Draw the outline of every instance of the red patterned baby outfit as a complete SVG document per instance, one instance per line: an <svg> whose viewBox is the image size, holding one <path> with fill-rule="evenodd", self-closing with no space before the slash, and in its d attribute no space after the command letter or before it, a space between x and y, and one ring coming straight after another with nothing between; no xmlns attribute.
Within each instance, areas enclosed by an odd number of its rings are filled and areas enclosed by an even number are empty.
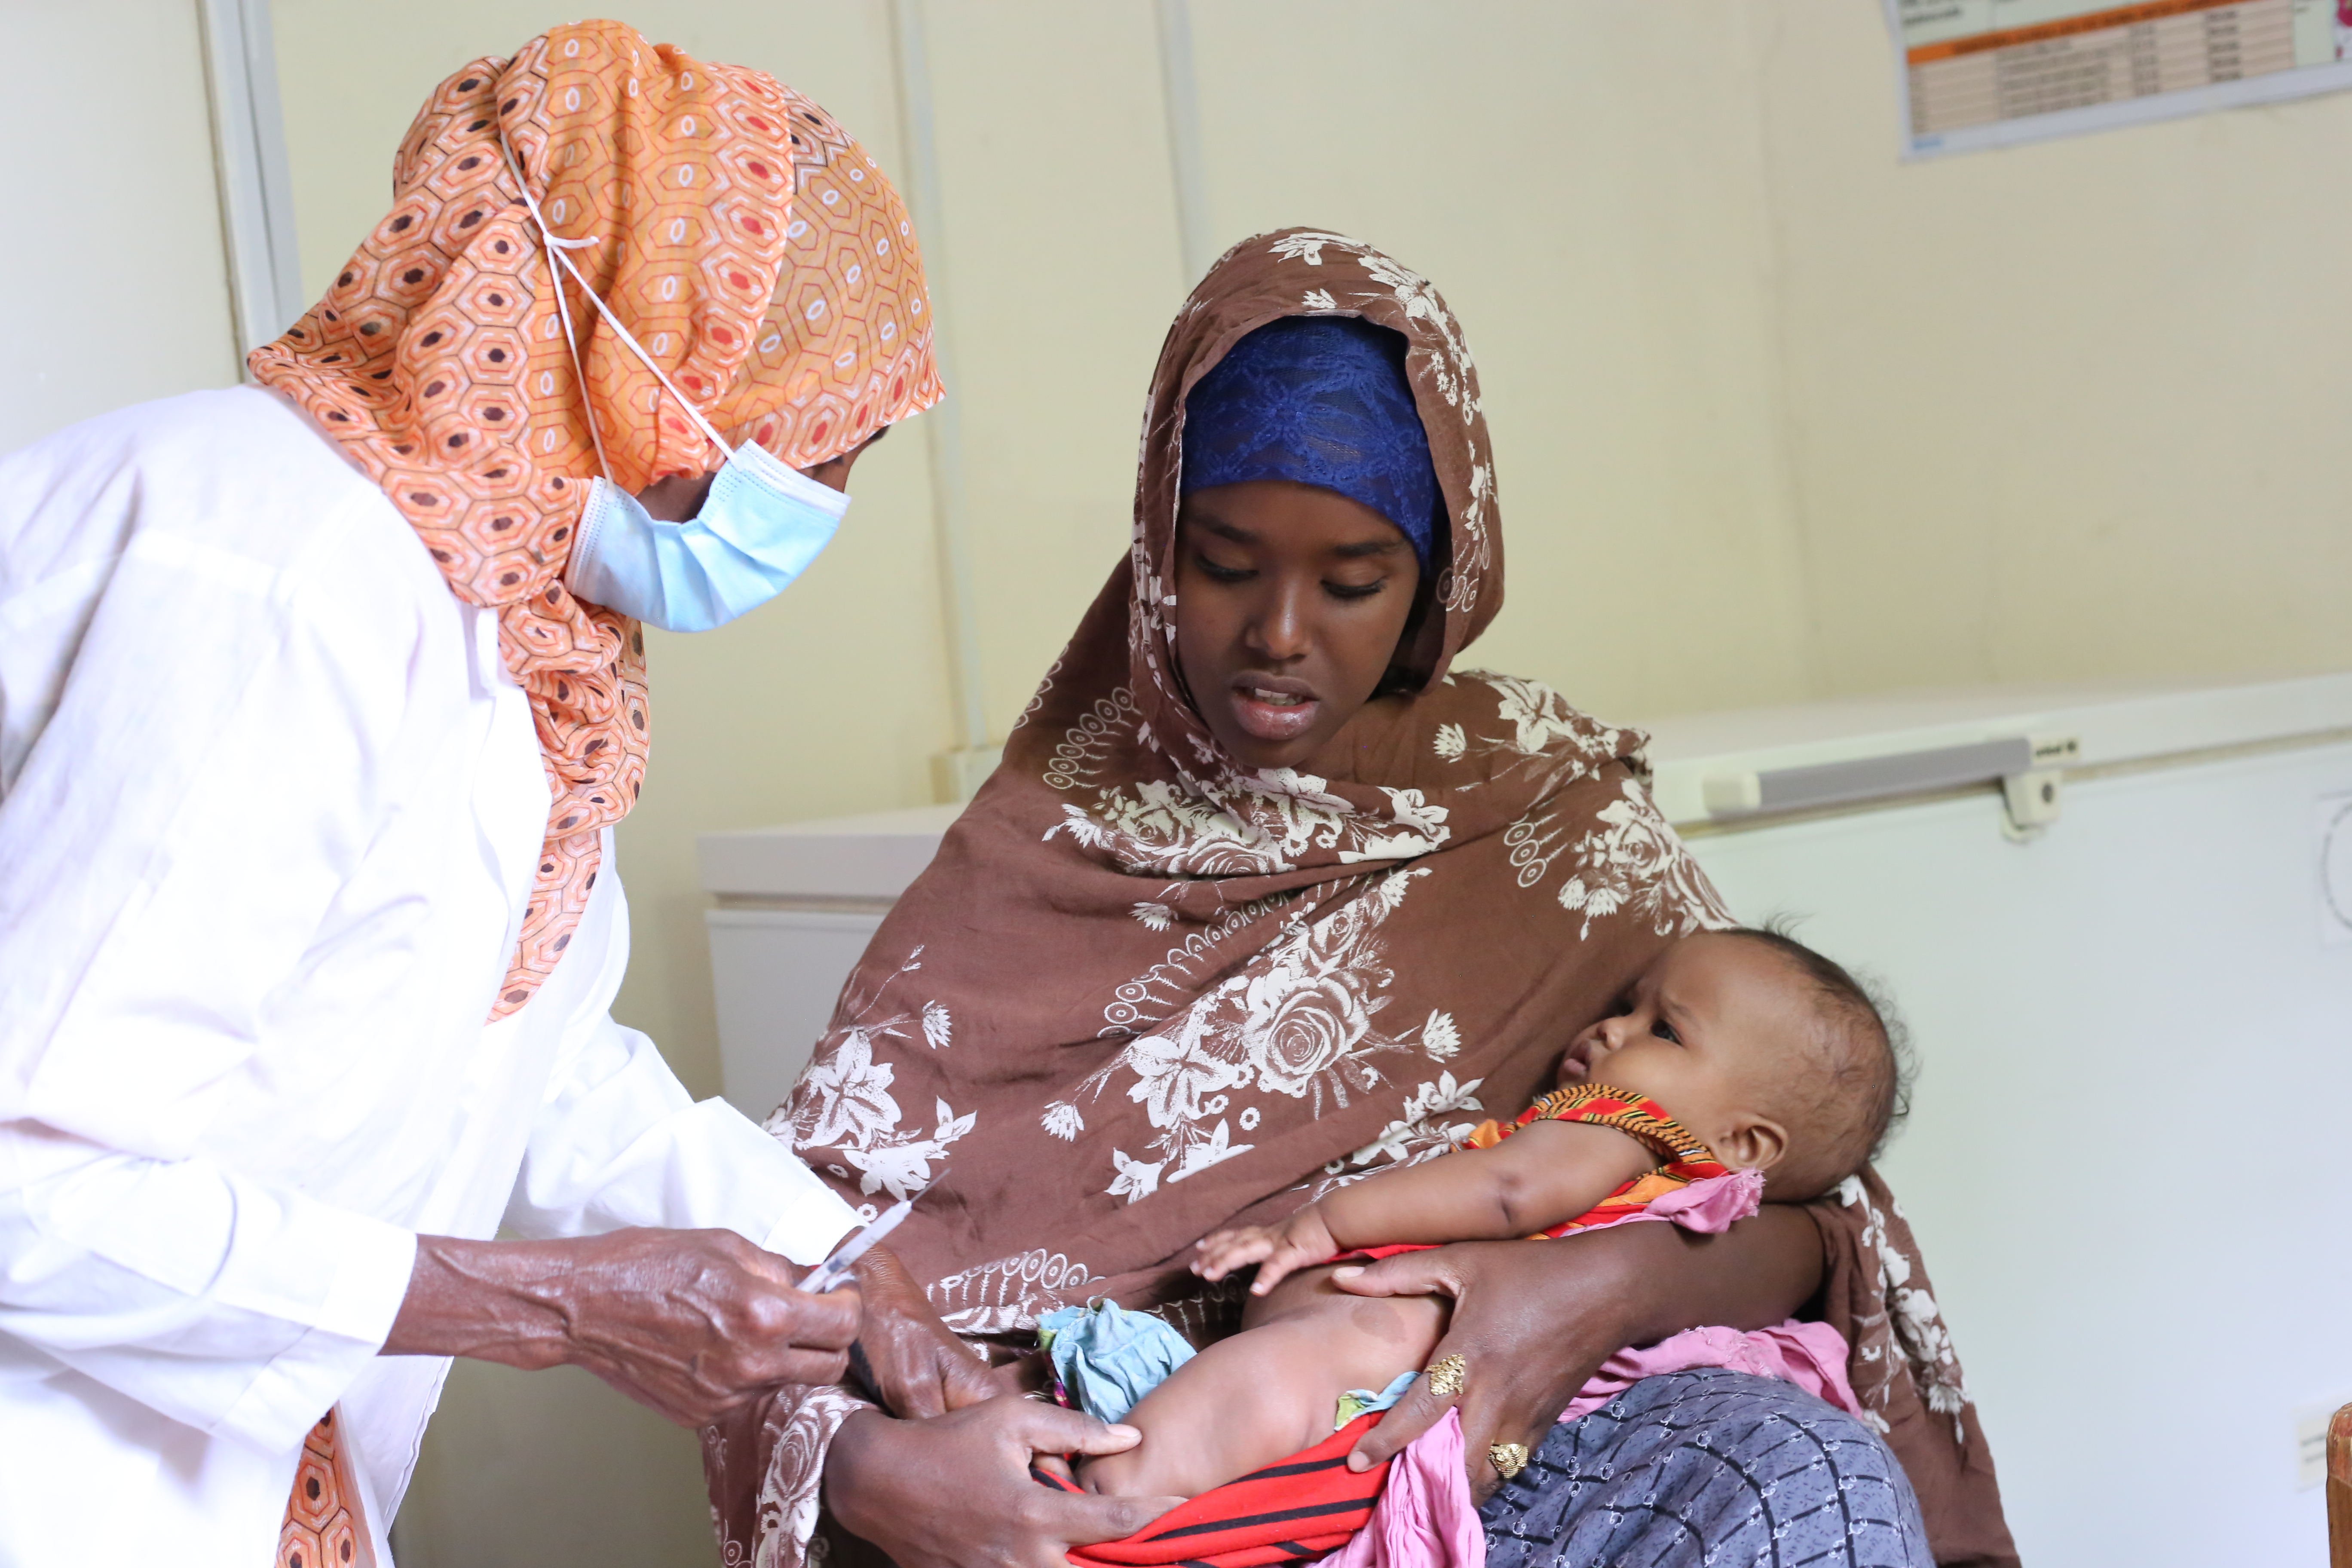
<svg viewBox="0 0 2352 1568"><path fill-rule="evenodd" d="M1654 1100L1610 1086L1589 1084L1559 1089L1542 1097L1507 1126L1488 1119L1463 1139L1460 1150L1490 1149L1522 1128L1541 1121L1572 1121L1612 1127L1634 1138L1658 1154L1661 1163L1654 1170L1627 1181L1586 1213L1528 1238L1547 1239L1612 1223L1645 1209L1652 1202L1699 1181L1731 1173L1707 1146L1670 1117ZM1381 1246L1342 1254L1341 1260L1377 1259L1439 1245L1411 1243Z"/></svg>

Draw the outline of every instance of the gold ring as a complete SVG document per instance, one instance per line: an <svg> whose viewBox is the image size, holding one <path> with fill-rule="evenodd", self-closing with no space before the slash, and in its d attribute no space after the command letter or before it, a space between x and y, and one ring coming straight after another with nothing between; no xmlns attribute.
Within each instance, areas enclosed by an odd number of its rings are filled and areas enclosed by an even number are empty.
<svg viewBox="0 0 2352 1568"><path fill-rule="evenodd" d="M1451 1397L1460 1394L1465 1385L1466 1363L1461 1353L1448 1355L1425 1369L1423 1374L1430 1392L1443 1397Z"/></svg>
<svg viewBox="0 0 2352 1568"><path fill-rule="evenodd" d="M1496 1443L1489 1446L1488 1458L1506 1481L1512 1479L1523 1469L1528 1461L1530 1452L1525 1446L1514 1443Z"/></svg>

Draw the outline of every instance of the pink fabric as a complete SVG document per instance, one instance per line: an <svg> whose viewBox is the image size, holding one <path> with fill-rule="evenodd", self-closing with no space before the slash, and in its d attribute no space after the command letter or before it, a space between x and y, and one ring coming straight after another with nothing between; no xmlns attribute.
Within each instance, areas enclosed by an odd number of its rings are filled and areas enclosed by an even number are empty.
<svg viewBox="0 0 2352 1568"><path fill-rule="evenodd" d="M1464 1462L1464 1442L1456 1412L1452 1410L1395 1458L1370 1521L1339 1552L1322 1560L1317 1568L1483 1568L1486 1560L1483 1529L1468 1489Z"/></svg>
<svg viewBox="0 0 2352 1568"><path fill-rule="evenodd" d="M1786 1381L1851 1414L1863 1414L1847 1377L1848 1347L1843 1336L1826 1323L1790 1321L1775 1327L1746 1333L1726 1327L1704 1327L1686 1331L1648 1348L1621 1350L1606 1361L1559 1418L1564 1424L1604 1405L1633 1384L1645 1377L1705 1367L1721 1367Z"/></svg>
<svg viewBox="0 0 2352 1568"><path fill-rule="evenodd" d="M1485 1535L1468 1489L1459 1417L1453 1409L1396 1456L1370 1521L1340 1551L1320 1561L1315 1568L1485 1568ZM1645 1349L1622 1349L1606 1361L1558 1419L1565 1424L1601 1406L1643 1377L1706 1367L1721 1367L1786 1381L1858 1417L1862 1413L1847 1375L1848 1347L1842 1334L1825 1323L1793 1321L1750 1333L1719 1326L1691 1329ZM1759 1211L1765 1181L1760 1172L1741 1171L1702 1180L1651 1202L1644 1210L1590 1228L1650 1220L1669 1221L1698 1233L1717 1234Z"/></svg>
<svg viewBox="0 0 2352 1568"><path fill-rule="evenodd" d="M1453 1409L1396 1457L1370 1521L1339 1552L1320 1561L1315 1568L1484 1568L1484 1535L1465 1476L1463 1438L1456 1412ZM1863 1415L1847 1376L1848 1347L1843 1336L1826 1323L1793 1321L1749 1333L1725 1327L1703 1327L1684 1331L1647 1349L1623 1349L1607 1360L1558 1419L1563 1425L1600 1407L1642 1378L1698 1368L1721 1367L1788 1382L1854 1415ZM1735 1197L1703 1197L1691 1206L1700 1212L1701 1224L1684 1220L1689 1228L1719 1230L1755 1209L1751 1188L1745 1210L1711 1225L1705 1222L1735 1207ZM1694 1184L1691 1193L1715 1183Z"/></svg>
<svg viewBox="0 0 2352 1568"><path fill-rule="evenodd" d="M1469 1492L1458 1415L1451 1410L1396 1457L1370 1521L1339 1552L1320 1561L1315 1568L1484 1568L1484 1533ZM1788 1382L1853 1415L1862 1415L1846 1373L1848 1350L1843 1336L1826 1323L1790 1321L1752 1333L1718 1326L1689 1330L1647 1349L1624 1349L1611 1357L1559 1418L1563 1425L1600 1407L1641 1378L1703 1367L1723 1367Z"/></svg>
<svg viewBox="0 0 2352 1568"><path fill-rule="evenodd" d="M1766 1182L1762 1173L1745 1169L1719 1176L1705 1178L1651 1201L1643 1209L1569 1233L1575 1234L1645 1221L1668 1221L1702 1234L1720 1234L1735 1223L1758 1214Z"/></svg>

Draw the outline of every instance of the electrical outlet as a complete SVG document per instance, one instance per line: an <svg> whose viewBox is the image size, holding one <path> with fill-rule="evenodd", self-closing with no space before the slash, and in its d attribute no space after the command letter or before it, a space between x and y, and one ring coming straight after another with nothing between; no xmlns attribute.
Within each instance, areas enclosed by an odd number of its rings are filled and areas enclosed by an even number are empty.
<svg viewBox="0 0 2352 1568"><path fill-rule="evenodd" d="M2324 1483L2326 1474L2326 1439L2331 1418L2337 1408L2352 1400L2341 1398L2297 1406L2293 1414L2296 1462L2297 1490L2308 1490Z"/></svg>

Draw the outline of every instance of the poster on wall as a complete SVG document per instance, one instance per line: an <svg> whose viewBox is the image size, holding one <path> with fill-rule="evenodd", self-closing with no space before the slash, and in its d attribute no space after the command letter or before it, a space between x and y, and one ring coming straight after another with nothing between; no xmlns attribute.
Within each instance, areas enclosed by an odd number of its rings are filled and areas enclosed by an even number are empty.
<svg viewBox="0 0 2352 1568"><path fill-rule="evenodd" d="M2150 0L2122 5L2107 0L1885 0L1895 49L1906 158L1960 153L2352 87L2352 0Z"/></svg>

